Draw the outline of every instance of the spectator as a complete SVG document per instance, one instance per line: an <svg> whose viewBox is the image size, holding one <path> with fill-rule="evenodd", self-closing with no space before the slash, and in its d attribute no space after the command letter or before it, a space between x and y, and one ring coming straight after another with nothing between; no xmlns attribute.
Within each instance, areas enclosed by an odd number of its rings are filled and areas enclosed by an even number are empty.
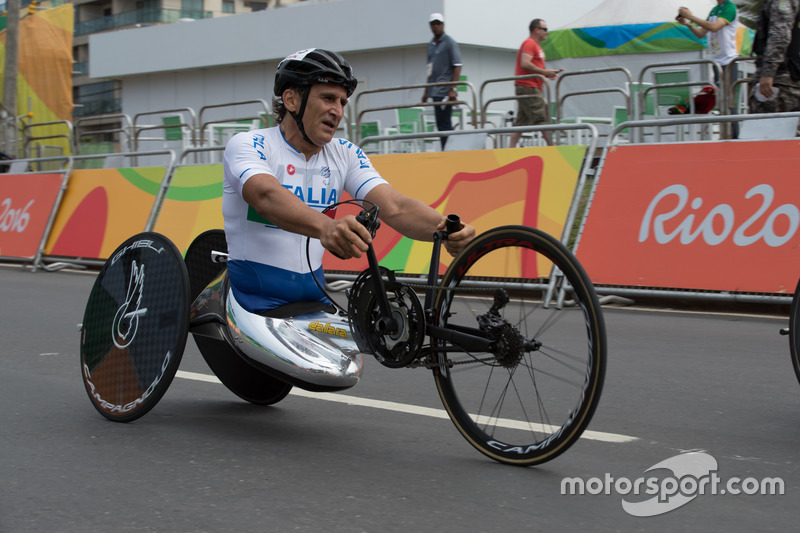
<svg viewBox="0 0 800 533"><path fill-rule="evenodd" d="M736 63L731 62L739 55L736 44L736 38L738 23L738 14L736 6L732 0L717 0L717 5L712 8L706 20L696 17L687 7L680 7L676 19L680 23L687 26L690 31L699 39L708 36L708 47L712 58L723 70L727 70L729 84L733 84L738 77L738 71ZM738 136L738 123L732 123L734 139ZM721 82L715 70L714 82L717 87L721 87ZM729 105L730 114L736 114L736 105Z"/></svg>
<svg viewBox="0 0 800 533"><path fill-rule="evenodd" d="M789 112L798 110L800 99L800 31L798 17L800 13L800 0L765 0L759 16L753 51L756 55L756 71L750 84L749 112L754 113L768 113Z"/></svg>
<svg viewBox="0 0 800 533"><path fill-rule="evenodd" d="M522 44L517 54L514 75L519 76L534 74L539 74L549 79L555 79L563 69L556 70L545 68L545 55L540 45L547 38L548 28L544 20L536 18L529 24L529 36ZM515 80L515 95L520 96L533 96L518 100L518 110L514 126L550 124L550 114L542 94L543 80L537 78ZM509 143L511 148L516 147L521 137L521 133L515 132L511 134ZM548 145L552 145L552 136L550 131L541 133Z"/></svg>
<svg viewBox="0 0 800 533"><path fill-rule="evenodd" d="M430 28L434 36L427 46L427 83L459 81L462 65L459 47L455 40L444 32L444 16L440 13L432 13L429 19ZM422 103L426 103L429 96L433 102L440 102L444 100L453 101L457 100L456 85L451 86L443 85L442 86L428 87L423 94ZM434 105L436 123L438 131L453 131L452 120L453 105ZM441 139L441 146L443 150L448 139L444 135Z"/></svg>

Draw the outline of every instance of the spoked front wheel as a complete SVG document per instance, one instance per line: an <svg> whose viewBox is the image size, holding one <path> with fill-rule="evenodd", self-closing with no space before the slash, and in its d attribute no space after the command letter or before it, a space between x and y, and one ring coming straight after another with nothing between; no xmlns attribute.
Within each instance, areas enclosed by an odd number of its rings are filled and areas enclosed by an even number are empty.
<svg viewBox="0 0 800 533"><path fill-rule="evenodd" d="M565 451L580 437L595 411L601 392L606 367L606 336L599 301L588 277L574 256L559 241L536 229L520 226L507 226L491 230L474 239L451 264L444 277L434 305L437 324L442 327L470 332L490 339L492 347L483 352L460 350L448 342L432 339L435 356L434 374L440 396L450 417L462 435L478 450L492 459L505 463L527 466L549 461ZM550 278L555 281L550 291L555 298L562 287L567 290L564 306L547 297Z"/></svg>

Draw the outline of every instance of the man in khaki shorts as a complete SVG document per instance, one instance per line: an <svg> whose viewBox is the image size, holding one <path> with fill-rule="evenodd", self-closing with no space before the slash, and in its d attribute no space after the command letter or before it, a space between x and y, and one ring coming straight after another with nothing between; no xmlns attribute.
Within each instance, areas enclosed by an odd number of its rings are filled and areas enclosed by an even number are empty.
<svg viewBox="0 0 800 533"><path fill-rule="evenodd" d="M547 37L548 29L546 22L541 19L534 19L529 26L530 35L522 44L517 54L514 76L537 74L549 79L555 79L562 70L545 69L545 55L540 45ZM542 94L543 79L537 78L531 79L520 79L515 81L515 95L520 96L534 96L518 100L518 110L514 126L550 124L550 114ZM517 146L522 134L515 132L511 134L509 146L513 148ZM552 145L552 137L551 132L541 132L548 145Z"/></svg>

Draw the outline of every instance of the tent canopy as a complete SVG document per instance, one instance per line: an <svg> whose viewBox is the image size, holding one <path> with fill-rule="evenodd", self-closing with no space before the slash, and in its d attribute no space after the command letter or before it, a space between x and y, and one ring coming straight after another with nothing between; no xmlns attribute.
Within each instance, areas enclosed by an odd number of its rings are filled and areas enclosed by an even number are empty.
<svg viewBox="0 0 800 533"><path fill-rule="evenodd" d="M664 64L666 69L676 69L675 63L694 62L680 67L690 70L690 81L712 82L713 74L707 66L699 63L708 59L706 38L697 39L688 28L677 23L675 19L679 6L686 6L698 17L706 18L718 0L682 0L673 3L660 0L606 0L595 9L560 29L551 32L542 44L549 68L563 68L564 72L557 83L551 84L556 96L556 86L560 97L578 91L607 88L622 88L629 91L622 71L589 73L611 67L626 69L630 74L632 81L637 81L646 68L651 74L642 81L652 82L652 66ZM593 93L566 98L563 103L562 116L601 117L613 117L614 107L626 104L623 95L618 93ZM738 30L737 43L742 56L749 53L753 32L740 24ZM566 77L570 74L586 74Z"/></svg>
<svg viewBox="0 0 800 533"><path fill-rule="evenodd" d="M549 60L580 57L664 52L668 53L700 51L706 49L706 39L697 39L688 28L674 22L677 11L676 5L658 0L607 0L595 9L559 30L552 32L542 46ZM681 0L695 15L705 18L713 7L717 4L716 0ZM737 45L741 55L749 55L752 39L752 31L739 24L737 39Z"/></svg>
<svg viewBox="0 0 800 533"><path fill-rule="evenodd" d="M717 4L716 0L682 0L674 3L661 0L607 0L590 12L559 29L563 29L655 23L671 22L675 20L679 6L684 6L690 9L695 16L706 18L712 8Z"/></svg>

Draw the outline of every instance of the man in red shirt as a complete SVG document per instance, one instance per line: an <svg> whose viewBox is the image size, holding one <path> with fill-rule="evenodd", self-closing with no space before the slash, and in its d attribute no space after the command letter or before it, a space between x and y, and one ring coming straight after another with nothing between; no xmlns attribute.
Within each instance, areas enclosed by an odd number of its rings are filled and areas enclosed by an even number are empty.
<svg viewBox="0 0 800 533"><path fill-rule="evenodd" d="M530 23L529 28L530 36L522 44L517 54L514 76L537 74L549 79L555 79L563 69L556 70L545 68L545 55L539 43L543 42L548 37L548 27L544 20L536 18ZM514 126L550 124L550 114L542 94L543 80L536 78L531 79L520 79L515 81L515 95L527 97L518 101L518 110ZM515 132L510 135L510 148L516 147L522 134ZM552 144L551 132L541 132L547 144Z"/></svg>

